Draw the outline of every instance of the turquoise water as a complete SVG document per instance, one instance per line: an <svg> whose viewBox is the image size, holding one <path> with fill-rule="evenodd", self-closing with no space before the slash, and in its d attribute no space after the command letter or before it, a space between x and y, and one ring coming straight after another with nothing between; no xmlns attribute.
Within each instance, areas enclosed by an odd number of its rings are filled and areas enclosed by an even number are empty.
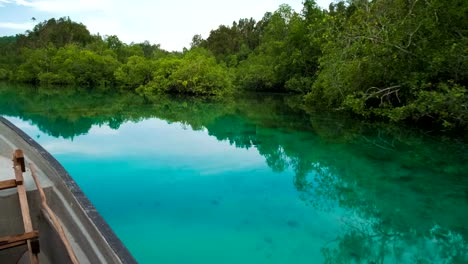
<svg viewBox="0 0 468 264"><path fill-rule="evenodd" d="M115 95L74 91L55 92L51 90L0 86L0 112L40 143L62 163L108 223L140 263L468 263L468 146L460 140L431 136L418 131L361 123L350 119L299 109L296 99L253 95L248 98L223 100L183 98L164 98L145 100L133 95Z"/></svg>

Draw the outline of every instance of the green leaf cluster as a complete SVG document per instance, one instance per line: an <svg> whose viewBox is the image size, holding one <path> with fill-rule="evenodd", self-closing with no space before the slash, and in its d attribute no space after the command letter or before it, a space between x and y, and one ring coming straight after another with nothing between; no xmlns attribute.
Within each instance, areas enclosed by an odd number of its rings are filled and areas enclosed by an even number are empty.
<svg viewBox="0 0 468 264"><path fill-rule="evenodd" d="M309 105L348 110L366 118L377 119L385 119L397 122L415 122L427 127L439 129L467 129L467 105L466 88L468 84L468 2L460 0L446 1L435 0L425 1L412 0L408 1L379 0L375 1L352 1L330 5L330 10L325 18L326 24L321 47L322 55L319 59L319 69L311 90L305 98Z"/></svg>
<svg viewBox="0 0 468 264"><path fill-rule="evenodd" d="M228 92L232 87L231 79L228 71L226 67L217 63L215 57L203 48L198 48L186 53L181 56L169 56L155 61L155 69L152 80L146 84L139 87L137 90L140 94L149 95L160 93L179 93L197 95L216 95Z"/></svg>

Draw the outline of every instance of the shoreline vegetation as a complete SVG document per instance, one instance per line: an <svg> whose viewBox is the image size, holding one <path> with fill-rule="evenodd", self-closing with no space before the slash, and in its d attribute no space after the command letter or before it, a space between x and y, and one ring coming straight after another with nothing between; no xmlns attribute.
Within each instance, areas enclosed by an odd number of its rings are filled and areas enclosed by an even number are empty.
<svg viewBox="0 0 468 264"><path fill-rule="evenodd" d="M0 80L49 86L59 89L66 86L134 92L147 98L160 94L178 94L225 97L231 94L250 92L271 92L289 94L293 93L302 96L304 106L329 111L345 111L364 119L410 124L432 130L465 136L468 128L468 2L464 0L395 1L391 0L354 0L330 4L329 10L322 10L312 0L305 0L302 11L296 12L287 5L281 5L275 12L267 12L261 20L241 19L229 26L223 25L211 31L206 40L200 35L193 36L191 47L180 52L168 52L149 42L125 44L116 36L91 35L84 24L74 22L69 18L51 19L39 23L32 29L16 36L0 37Z"/></svg>

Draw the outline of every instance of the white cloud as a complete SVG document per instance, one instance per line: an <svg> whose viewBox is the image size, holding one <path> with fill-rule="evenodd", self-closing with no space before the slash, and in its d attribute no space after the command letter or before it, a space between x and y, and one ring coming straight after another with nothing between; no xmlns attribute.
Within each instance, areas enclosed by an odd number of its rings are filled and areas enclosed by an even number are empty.
<svg viewBox="0 0 468 264"><path fill-rule="evenodd" d="M79 144L70 141L65 139L54 139L41 143L41 144L45 149L54 155L75 154L79 154L85 156L107 156L109 157L119 155L113 147L97 147L95 142L89 143L91 142L84 142L81 140Z"/></svg>
<svg viewBox="0 0 468 264"><path fill-rule="evenodd" d="M125 36L120 20L116 18L108 17L90 17L82 20L81 22L86 25L89 31L93 34L99 33L102 35L117 35L120 39L124 39L126 40ZM130 38L130 42L134 40Z"/></svg>
<svg viewBox="0 0 468 264"><path fill-rule="evenodd" d="M113 129L107 126L99 126L93 125L89 131L88 133L94 135L102 135L106 136L113 135L117 135L119 134L118 130Z"/></svg>
<svg viewBox="0 0 468 264"><path fill-rule="evenodd" d="M24 131L28 130L29 131L35 130L37 128L28 122L21 119L17 117L14 117L6 116L7 119L14 124L19 128Z"/></svg>
<svg viewBox="0 0 468 264"><path fill-rule="evenodd" d="M112 2L108 0L65 0L61 1L59 0L45 0L37 1L15 0L16 4L22 6L31 7L40 11L50 12L54 13L71 12L96 11L95 10L101 11L109 7L112 6Z"/></svg>
<svg viewBox="0 0 468 264"><path fill-rule="evenodd" d="M12 2L9 0L0 0L0 7L5 7L5 4L8 4Z"/></svg>
<svg viewBox="0 0 468 264"><path fill-rule="evenodd" d="M0 22L0 28L12 29L19 30L26 30L30 29L34 27L34 24L30 22L22 23L4 22Z"/></svg>

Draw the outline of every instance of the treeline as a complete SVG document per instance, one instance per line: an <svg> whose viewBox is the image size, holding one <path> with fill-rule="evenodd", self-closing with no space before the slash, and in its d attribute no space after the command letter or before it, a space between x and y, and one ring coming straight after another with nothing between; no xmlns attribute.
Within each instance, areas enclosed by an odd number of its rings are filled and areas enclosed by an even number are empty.
<svg viewBox="0 0 468 264"><path fill-rule="evenodd" d="M25 83L62 86L66 85L95 88L102 87L134 90L138 87L142 93L166 92L171 93L204 94L218 94L223 90L231 88L231 79L226 67L218 64L214 56L204 49L194 49L189 51L170 53L161 49L158 45L153 45L148 42L127 44L119 40L117 36L107 36L91 35L84 25L72 21L68 18L49 19L36 25L33 30L14 37L0 37L1 54L0 61L0 79Z"/></svg>
<svg viewBox="0 0 468 264"><path fill-rule="evenodd" d="M37 24L34 29L16 37L0 38L0 79L29 83L53 85L74 85L86 87L108 87L116 89L134 90L143 95L163 93L181 93L197 95L217 95L241 91L265 91L303 94L307 106L350 111L365 118L417 123L442 129L467 131L468 124L468 2L464 0L353 0L330 4L329 10L321 10L313 0L306 0L300 13L283 4L274 12L265 14L261 20L243 19L228 26L224 25L212 31L206 39L199 35L194 36L190 48L180 52L169 52L147 42L126 44L114 36L91 35L84 25L76 23L67 18L53 19Z"/></svg>

